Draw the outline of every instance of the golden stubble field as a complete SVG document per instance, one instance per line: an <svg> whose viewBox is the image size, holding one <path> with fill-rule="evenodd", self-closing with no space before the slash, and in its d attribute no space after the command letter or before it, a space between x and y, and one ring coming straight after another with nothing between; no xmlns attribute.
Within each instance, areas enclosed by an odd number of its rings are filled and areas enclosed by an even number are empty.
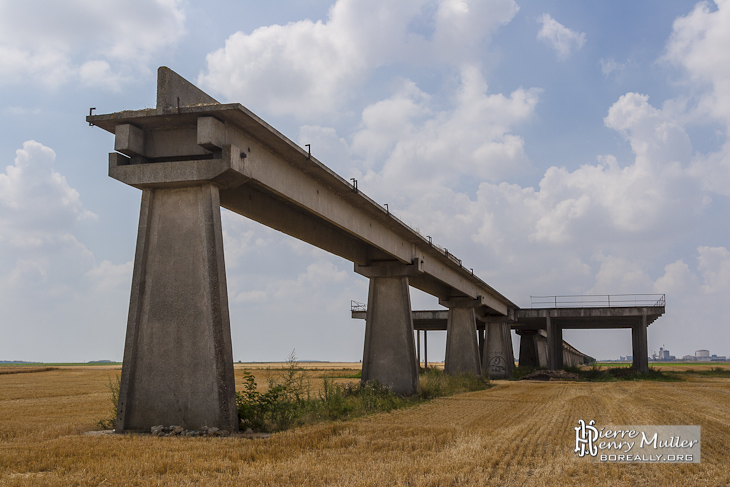
<svg viewBox="0 0 730 487"><path fill-rule="evenodd" d="M108 380L119 372L114 367L64 367L17 374L0 374L0 486L137 485L327 485L360 486L400 485L421 486L479 485L609 485L613 486L656 485L730 485L730 379L704 378L681 383L659 382L620 382L604 383L499 381L489 390L438 399L420 406L346 422L320 424L273 435L270 439L218 438L159 438L142 435L87 436L82 433L97 429L95 422L108 416L109 404ZM702 464L626 465L596 464L573 453L577 420L595 420L602 425L659 424L698 424L702 426ZM330 375L347 375L343 365L330 368ZM309 370L314 386L323 371ZM265 372L253 369L259 382L265 382ZM237 366L237 386L242 376L242 367Z"/></svg>

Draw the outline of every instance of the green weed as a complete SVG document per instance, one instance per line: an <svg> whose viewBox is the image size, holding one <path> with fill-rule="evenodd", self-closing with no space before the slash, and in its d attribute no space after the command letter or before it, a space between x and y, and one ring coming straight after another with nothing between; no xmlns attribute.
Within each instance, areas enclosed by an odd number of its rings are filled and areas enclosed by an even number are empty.
<svg viewBox="0 0 730 487"><path fill-rule="evenodd" d="M116 425L119 394L121 380L119 375L117 374L114 380L110 377L107 386L110 393L110 408L108 417L97 422L97 425L103 429L107 430L114 429Z"/></svg>

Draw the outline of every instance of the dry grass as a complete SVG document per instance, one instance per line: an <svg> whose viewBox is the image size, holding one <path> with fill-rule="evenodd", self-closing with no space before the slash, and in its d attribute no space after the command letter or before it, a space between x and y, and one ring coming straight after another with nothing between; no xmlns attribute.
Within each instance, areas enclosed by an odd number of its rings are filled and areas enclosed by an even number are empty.
<svg viewBox="0 0 730 487"><path fill-rule="evenodd" d="M238 438L157 438L146 436L84 436L107 411L109 377L118 373L114 370L90 368L61 368L47 372L0 375L0 486L73 485L331 485L364 486L395 485L429 486L448 485L631 485L730 485L726 456L730 448L730 379L711 378L679 383L651 382L573 383L501 382L489 390L438 399L420 406L343 423L320 424L273 435L267 441ZM702 464L685 465L609 465L592 463L573 454L574 432L578 419L594 419L600 424L700 424L702 428ZM313 382L323 371L311 371ZM266 377L264 371L256 370L257 379Z"/></svg>

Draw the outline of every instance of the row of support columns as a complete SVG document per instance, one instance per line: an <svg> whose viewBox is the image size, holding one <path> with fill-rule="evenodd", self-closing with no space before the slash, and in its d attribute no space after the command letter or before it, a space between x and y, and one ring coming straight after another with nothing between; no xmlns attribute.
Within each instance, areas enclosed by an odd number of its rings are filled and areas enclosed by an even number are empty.
<svg viewBox="0 0 730 487"><path fill-rule="evenodd" d="M238 427L220 212L220 188L234 189L246 182L243 159L246 155L227 141L221 122L211 117L201 117L194 139L161 137L147 140L144 130L128 122L115 126L115 152L110 155L110 176L143 190L118 406L116 431L147 431L156 424L180 425L188 429L200 429L205 426L235 431ZM355 267L356 271L370 279L363 359L362 380L376 379L399 394L410 395L418 391L418 370L409 289L409 277L421 272L418 260L411 264L383 263ZM458 297L442 303L449 308L445 366L448 373L487 373L494 378L510 377L514 366L509 323L487 321L480 345L477 337L476 312L480 302ZM217 102L164 66L158 73L157 115L170 115L184 107ZM646 337L647 315L634 329L633 340L635 364L641 370L647 369ZM551 369L562 366L562 330L548 318L548 338ZM159 144L156 157L147 153L148 145ZM200 147L210 152L202 155ZM158 158L152 164L147 158Z"/></svg>
<svg viewBox="0 0 730 487"><path fill-rule="evenodd" d="M563 369L564 361L562 327L551 317L547 315L546 320L547 341L541 340L537 329L524 329L517 332L520 336L520 345L519 364L522 366L537 367L545 365L551 370ZM647 313L644 309L640 321L632 326L632 337L633 367L641 373L648 373Z"/></svg>
<svg viewBox="0 0 730 487"><path fill-rule="evenodd" d="M377 380L393 389L397 393L406 395L418 392L418 372L420 361L420 332L417 337L415 348L408 278L418 272L418 262L412 264L381 263L369 266L355 266L356 272L370 279L366 321L362 376L363 381ZM445 372L451 374L463 373L488 374L494 379L510 377L514 370L514 361L509 323L503 322L486 322L484 335L478 334L476 310L482 304L477 300L466 298L457 298L440 302L449 309L447 325L447 337L445 361Z"/></svg>
<svg viewBox="0 0 730 487"><path fill-rule="evenodd" d="M514 354L512 349L511 330L509 323L493 322L485 325L481 328L477 328L478 352L481 362L481 373L495 379L504 379L512 376L515 366ZM423 363L424 367L428 367L427 342L428 330L416 330L417 363ZM421 353L421 331L423 331L423 357ZM535 343L527 340L524 343Z"/></svg>

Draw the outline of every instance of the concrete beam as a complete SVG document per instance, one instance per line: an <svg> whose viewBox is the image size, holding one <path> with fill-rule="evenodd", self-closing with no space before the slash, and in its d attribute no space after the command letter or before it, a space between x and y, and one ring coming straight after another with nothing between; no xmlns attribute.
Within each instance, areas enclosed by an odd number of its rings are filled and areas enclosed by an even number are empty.
<svg viewBox="0 0 730 487"><path fill-rule="evenodd" d="M120 127L120 149L130 157L129 162L116 158L113 167L141 165L161 167L145 168L142 172L154 172L154 175L140 175L129 183L139 187L151 184L163 184L156 175L166 172L174 173L171 164L188 165L184 172L189 174L219 163L221 146L241 148L242 169L235 168L243 176L242 195L232 190L221 194L222 204L253 219L266 220L271 226L308 241L316 240L315 245L341 256L342 248L356 240L359 252L347 254L356 264L367 265L373 260L394 259L406 265L419 260L423 273L410 279L410 285L441 298L463 296L475 299L481 295L482 303L498 315L506 315L517 306L461 265L461 261L416 232L291 141L239 104L216 104L215 100L165 67L159 70L158 108L87 117L89 122L113 133ZM245 208L245 198L253 194L249 186L262 198L290 208L279 220L272 212L258 217ZM313 231L294 224L290 220L293 212L305 214L315 226L328 228L329 238L311 239ZM178 184L188 181L176 179L165 183ZM188 161L207 161L207 164L189 164ZM135 134L123 137L124 129ZM119 171L132 171L121 167Z"/></svg>
<svg viewBox="0 0 730 487"><path fill-rule="evenodd" d="M404 265L394 262L371 265L360 265L355 262L354 271L362 276L370 278L389 277L409 277L417 275L423 272L421 268L419 260L414 260L413 264L408 264Z"/></svg>
<svg viewBox="0 0 730 487"><path fill-rule="evenodd" d="M647 316L647 324L650 324L664 314L665 306L638 306L636 307L611 307L589 308L540 308L518 309L515 313L516 317L512 327L518 329L545 329L546 317L559 321L562 329L632 328L636 322L637 318L641 318L643 314Z"/></svg>
<svg viewBox="0 0 730 487"><path fill-rule="evenodd" d="M232 355L218 190L212 183L202 183L191 187L167 189L147 189L143 190L117 417L116 431L149 431L152 426L160 424L182 426L187 429L199 429L203 426L216 427L230 431L238 430Z"/></svg>
<svg viewBox="0 0 730 487"><path fill-rule="evenodd" d="M243 173L243 161L240 150L237 146L226 145L220 153L221 158L211 159L197 159L193 158L171 162L143 163L134 163L135 158L128 158L118 153L109 153L109 176L139 189L152 188L167 188L188 186L197 184L201 181L210 181L222 188L235 188L245 183L248 179Z"/></svg>
<svg viewBox="0 0 730 487"><path fill-rule="evenodd" d="M376 380L402 395L411 395L416 393L419 387L418 376L419 367L416 358L408 279L408 276L394 276L397 270L391 269L386 277L371 277L369 289L362 371L362 381Z"/></svg>

